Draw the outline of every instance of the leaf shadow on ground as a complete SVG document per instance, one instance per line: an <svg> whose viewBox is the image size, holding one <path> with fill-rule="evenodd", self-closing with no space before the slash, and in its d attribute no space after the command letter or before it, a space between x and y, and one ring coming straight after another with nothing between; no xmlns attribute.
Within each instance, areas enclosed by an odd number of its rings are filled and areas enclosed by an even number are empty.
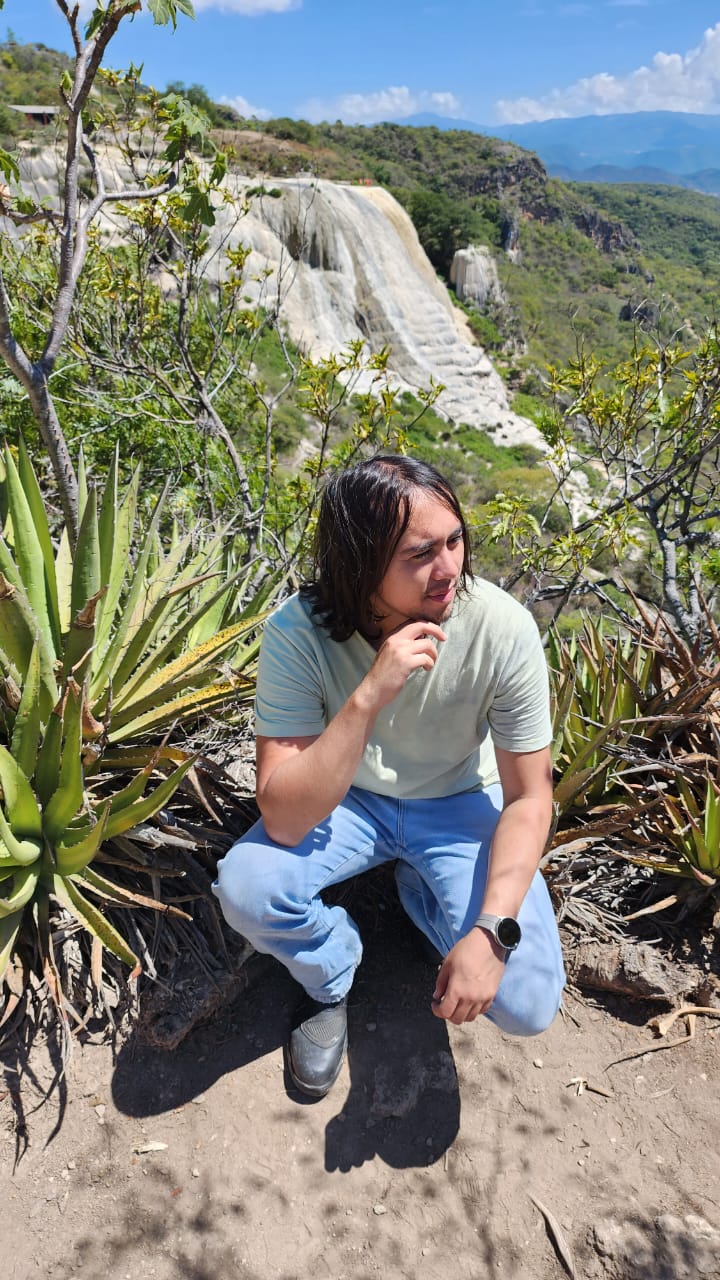
<svg viewBox="0 0 720 1280"><path fill-rule="evenodd" d="M350 1001L348 1067L352 1086L338 1114L326 1125L326 1170L346 1171L378 1156L393 1168L423 1167L439 1158L455 1141L460 1123L460 1093L446 1025L431 1013L431 998L436 972L416 954L409 923L398 901L391 874L384 867L333 893L333 901L342 900L358 923L364 942L364 957L357 974ZM254 975L242 997L189 1036L172 1054L131 1039L118 1055L112 1090L115 1107L128 1116L149 1117L177 1108L207 1091L216 1081L281 1048L287 1040L292 1012L302 992L283 967L267 958L253 958ZM316 1104L296 1091L285 1071L287 1095L302 1108Z"/></svg>

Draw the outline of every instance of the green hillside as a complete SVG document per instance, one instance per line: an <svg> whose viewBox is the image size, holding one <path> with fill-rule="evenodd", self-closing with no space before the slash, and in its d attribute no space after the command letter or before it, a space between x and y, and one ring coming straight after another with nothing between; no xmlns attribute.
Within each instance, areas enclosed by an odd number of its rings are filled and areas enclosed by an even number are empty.
<svg viewBox="0 0 720 1280"><path fill-rule="evenodd" d="M686 325L689 335L702 329L716 305L717 267L720 263L720 206L715 198L677 188L572 184L549 178L538 158L512 144L468 132L385 124L366 128L282 120L243 122L243 129L223 132L223 141L233 147L238 168L282 176L310 170L319 176L348 181L373 180L389 187L409 210L432 262L445 275L454 250L470 242L487 243L495 252L509 306L494 310L477 332L513 381L520 383L531 369L568 362L581 342L602 358L613 362L623 358L633 343L635 324L631 316L644 303L639 320L667 335ZM503 250L514 232L519 253L513 262Z"/></svg>
<svg viewBox="0 0 720 1280"><path fill-rule="evenodd" d="M609 362L622 359L632 344L637 322L667 335L685 327L690 340L716 311L720 262L720 206L714 197L663 186L569 184L549 178L539 159L515 144L469 132L384 124L368 127L310 123L300 120L241 120L230 108L213 103L201 85L175 81L168 86L208 112L218 141L232 151L234 167L243 172L276 177L311 172L332 180L379 183L390 188L412 216L424 246L439 273L446 276L455 250L469 243L487 243L494 251L508 304L471 319L479 341L489 348L512 386L532 387L546 364L564 364L575 355L579 342ZM70 60L40 44L20 45L11 38L0 46L0 133L27 133L28 126L3 106L9 102L57 102L55 84ZM513 243L519 250L511 257L504 251Z"/></svg>

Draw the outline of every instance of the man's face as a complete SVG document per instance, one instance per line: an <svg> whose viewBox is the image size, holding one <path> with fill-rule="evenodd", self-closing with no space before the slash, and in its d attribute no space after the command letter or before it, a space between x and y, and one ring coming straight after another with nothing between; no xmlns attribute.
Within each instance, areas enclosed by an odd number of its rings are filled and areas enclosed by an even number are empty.
<svg viewBox="0 0 720 1280"><path fill-rule="evenodd" d="M384 616L379 625L382 639L409 620L425 620L440 623L449 616L453 605L458 578L463 564L464 548L461 526L452 510L434 497L419 491L413 500L409 522L377 591L372 600L373 612Z"/></svg>

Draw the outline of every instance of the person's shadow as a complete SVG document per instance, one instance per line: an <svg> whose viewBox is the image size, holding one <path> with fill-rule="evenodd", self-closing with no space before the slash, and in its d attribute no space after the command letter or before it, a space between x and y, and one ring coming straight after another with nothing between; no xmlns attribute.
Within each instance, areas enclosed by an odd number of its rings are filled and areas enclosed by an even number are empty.
<svg viewBox="0 0 720 1280"><path fill-rule="evenodd" d="M348 1067L352 1084L341 1110L327 1123L325 1169L347 1171L378 1155L389 1165L398 1169L433 1164L451 1145L459 1130L460 1102L457 1077L445 1023L433 1015L430 1003L436 972L416 954L410 925L396 897L391 869L382 868L334 891L334 901L343 900L360 927L365 951L350 998ZM195 1031L171 1054L132 1040L120 1051L113 1080L113 1098L120 1112L142 1118L176 1108L207 1091L215 1080L279 1048L287 1041L292 1013L301 993L282 965L266 958L255 957L248 962L249 985L243 994L209 1023ZM287 1094L300 1105L317 1105L296 1090L285 1071ZM342 1089L343 1075L334 1088Z"/></svg>

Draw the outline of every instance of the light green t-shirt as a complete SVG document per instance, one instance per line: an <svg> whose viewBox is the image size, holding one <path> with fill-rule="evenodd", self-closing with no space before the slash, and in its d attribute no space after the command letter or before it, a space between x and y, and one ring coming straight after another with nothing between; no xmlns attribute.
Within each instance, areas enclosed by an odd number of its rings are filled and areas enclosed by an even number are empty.
<svg viewBox="0 0 720 1280"><path fill-rule="evenodd" d="M467 594L457 597L450 618L441 624L448 638L438 646L438 658L430 672L420 668L411 674L399 695L378 714L374 728L353 783L370 791L403 799L439 797L487 787L498 780L493 744L513 752L535 751L547 746L551 739L547 668L538 630L530 613L502 589L476 577ZM319 735L367 673L377 653L358 631L345 642L335 642L311 616L310 605L295 594L283 603L266 623L259 661L256 703L256 732L271 737Z"/></svg>

